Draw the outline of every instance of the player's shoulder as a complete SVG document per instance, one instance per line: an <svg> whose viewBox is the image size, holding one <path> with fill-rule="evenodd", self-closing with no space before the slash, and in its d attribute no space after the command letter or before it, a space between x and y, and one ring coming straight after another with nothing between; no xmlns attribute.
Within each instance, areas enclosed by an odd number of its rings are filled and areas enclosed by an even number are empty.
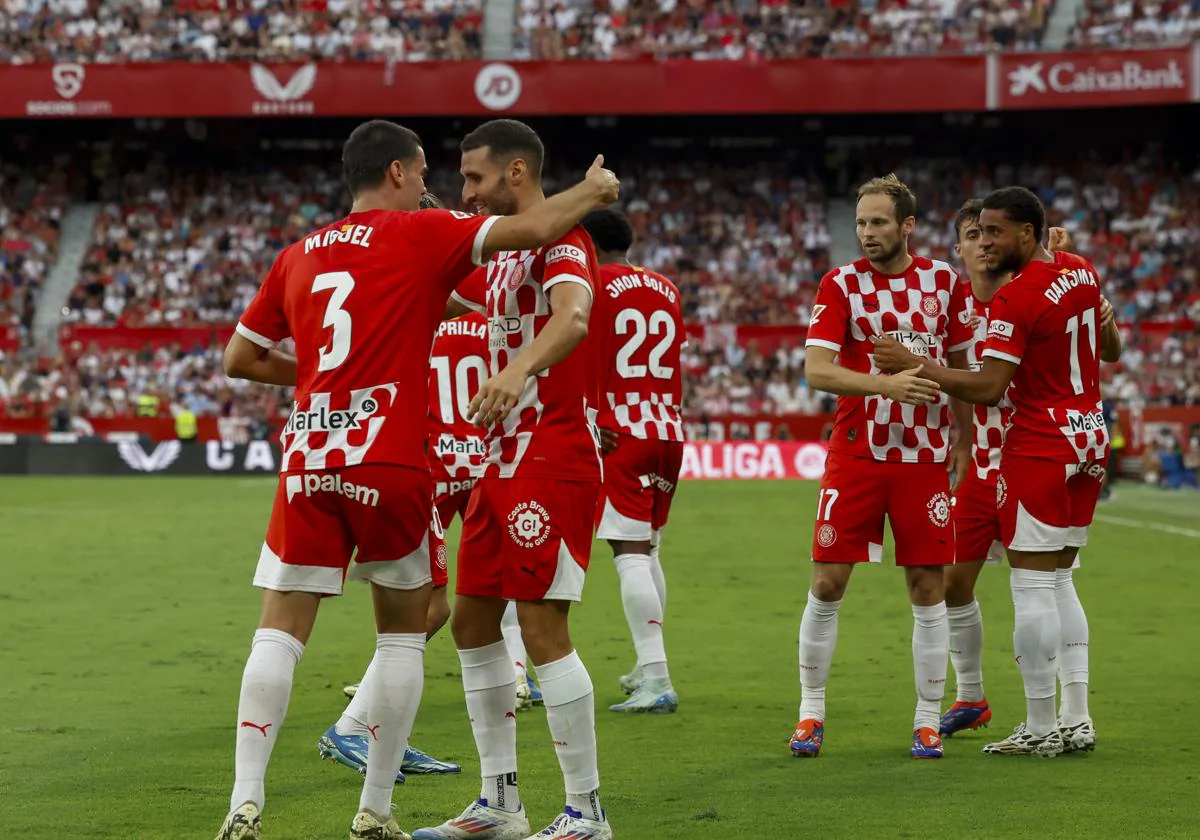
<svg viewBox="0 0 1200 840"><path fill-rule="evenodd" d="M820 281L820 286L836 286L844 292L848 291L850 279L868 276L872 273L870 262L865 257L831 269L824 274Z"/></svg>
<svg viewBox="0 0 1200 840"><path fill-rule="evenodd" d="M574 264L583 269L593 270L598 264L591 240L582 226L577 225L561 237L543 248L540 255L546 264Z"/></svg>
<svg viewBox="0 0 1200 840"><path fill-rule="evenodd" d="M924 255L913 254L909 271L918 276L932 276L935 282L939 282L948 285L951 289L959 282L960 278L958 272L949 262Z"/></svg>
<svg viewBox="0 0 1200 840"><path fill-rule="evenodd" d="M1055 265L1061 269L1075 270L1078 269L1090 272L1094 275L1098 274L1094 265L1090 260L1081 255L1070 252L1062 251L1054 251L1055 261Z"/></svg>

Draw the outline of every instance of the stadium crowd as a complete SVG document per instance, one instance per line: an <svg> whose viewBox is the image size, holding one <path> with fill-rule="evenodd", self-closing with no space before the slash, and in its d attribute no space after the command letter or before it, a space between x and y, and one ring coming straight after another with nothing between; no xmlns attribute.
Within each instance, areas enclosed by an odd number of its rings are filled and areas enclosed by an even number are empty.
<svg viewBox="0 0 1200 840"><path fill-rule="evenodd" d="M900 55L1037 49L1053 6L1053 0L762 0L690 0L523 0L515 5L514 59L628 60L647 59L756 60L819 56ZM84 0L8 0L0 5L0 62L22 63L41 61L134 62L177 60L188 61L414 61L479 59L482 54L483 0ZM1175 0L1135 3L1128 0L1088 0L1066 46L1074 48L1185 43L1200 30L1197 4Z"/></svg>
<svg viewBox="0 0 1200 840"><path fill-rule="evenodd" d="M38 293L47 273L56 260L60 220L66 204L62 172L57 177L49 172L35 172L8 163L0 165L0 330L9 327L30 328Z"/></svg>
<svg viewBox="0 0 1200 840"><path fill-rule="evenodd" d="M688 408L694 415L814 413L831 408L831 398L807 388L802 337L819 277L830 267L826 193L819 179L790 175L777 163L722 164L655 160L629 164L623 174L627 210L638 235L632 258L674 277L682 292L687 322L716 328L685 351ZM340 184L330 167L300 166L239 175L182 167L154 158L137 171L106 179L97 190L102 206L79 283L70 296L65 322L96 326L213 326L235 321L281 246L337 217L344 207ZM1200 177L1157 163L1152 150L1118 165L1085 161L1073 167L975 167L939 160L913 160L898 171L922 199L914 251L953 260L952 217L963 197L1015 182L1036 186L1054 223L1065 226L1100 269L1121 321L1132 325L1125 360L1109 372L1106 394L1125 403L1152 402L1200 404L1200 336L1172 330L1165 324L1185 318L1200 321ZM127 412L139 394L153 392L169 407L186 403L196 414L270 419L286 409L287 401L272 390L227 381L221 373L219 346L175 346L131 352L71 346L57 359L24 366L9 358L0 368L0 400L9 400L8 413L53 413L60 405L82 415L111 416ZM9 172L1 208L6 318L27 317L36 283L53 259L54 221L63 208L50 185L39 189ZM783 344L731 341L733 323L785 329ZM455 173L439 169L430 187L448 197L457 194ZM567 176L564 171L547 180L550 190Z"/></svg>

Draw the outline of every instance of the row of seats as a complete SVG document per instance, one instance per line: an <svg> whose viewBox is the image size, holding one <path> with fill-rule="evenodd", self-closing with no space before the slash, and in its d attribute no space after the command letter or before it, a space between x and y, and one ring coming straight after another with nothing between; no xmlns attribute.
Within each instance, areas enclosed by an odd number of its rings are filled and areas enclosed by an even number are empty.
<svg viewBox="0 0 1200 840"><path fill-rule="evenodd" d="M516 59L665 59L738 60L840 55L896 55L1036 49L1040 44L1054 0L687 0L522 0L514 5ZM6 0L0 4L0 62L69 61L354 61L383 59L409 61L480 59L484 0ZM1196 3L1183 0L1088 0L1067 46L1083 48L1188 42L1200 26Z"/></svg>

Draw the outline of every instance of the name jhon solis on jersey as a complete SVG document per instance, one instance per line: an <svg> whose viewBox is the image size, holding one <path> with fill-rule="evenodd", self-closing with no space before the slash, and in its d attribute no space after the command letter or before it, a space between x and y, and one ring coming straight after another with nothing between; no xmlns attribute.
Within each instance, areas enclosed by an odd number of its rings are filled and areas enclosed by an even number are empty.
<svg viewBox="0 0 1200 840"><path fill-rule="evenodd" d="M648 288L658 292L666 297L671 303L675 303L676 295L672 290L655 278L648 275L637 273L632 273L615 278L608 282L605 287L610 297L615 298L625 291L637 288Z"/></svg>
<svg viewBox="0 0 1200 840"><path fill-rule="evenodd" d="M1080 285L1098 286L1098 280L1090 270L1082 268L1075 268L1061 275L1049 285L1043 295L1054 304L1058 304L1061 298L1072 289Z"/></svg>
<svg viewBox="0 0 1200 840"><path fill-rule="evenodd" d="M330 228L307 237L304 242L304 249L305 255L317 248L326 247L333 243L347 243L366 248L370 246L370 239L374 232L373 226L369 226L357 224L345 224L339 229Z"/></svg>

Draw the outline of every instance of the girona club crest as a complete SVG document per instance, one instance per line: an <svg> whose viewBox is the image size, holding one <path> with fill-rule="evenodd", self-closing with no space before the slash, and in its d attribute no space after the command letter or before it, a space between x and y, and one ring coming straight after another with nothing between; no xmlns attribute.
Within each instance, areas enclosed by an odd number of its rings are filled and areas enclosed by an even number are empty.
<svg viewBox="0 0 1200 840"><path fill-rule="evenodd" d="M924 314L931 316L936 316L940 310L940 304L936 296L927 295L922 298L921 308Z"/></svg>
<svg viewBox="0 0 1200 840"><path fill-rule="evenodd" d="M927 509L929 517L932 523L939 527L944 527L949 524L951 516L951 506L949 498L947 494L943 492L939 492L932 497L927 505Z"/></svg>
<svg viewBox="0 0 1200 840"><path fill-rule="evenodd" d="M1007 483L1004 476L1000 475L997 480L997 509L1003 508L1007 500Z"/></svg>
<svg viewBox="0 0 1200 840"><path fill-rule="evenodd" d="M829 524L824 524L818 529L817 536L817 541L820 546L826 548L830 547L836 542L837 536L836 528Z"/></svg>

